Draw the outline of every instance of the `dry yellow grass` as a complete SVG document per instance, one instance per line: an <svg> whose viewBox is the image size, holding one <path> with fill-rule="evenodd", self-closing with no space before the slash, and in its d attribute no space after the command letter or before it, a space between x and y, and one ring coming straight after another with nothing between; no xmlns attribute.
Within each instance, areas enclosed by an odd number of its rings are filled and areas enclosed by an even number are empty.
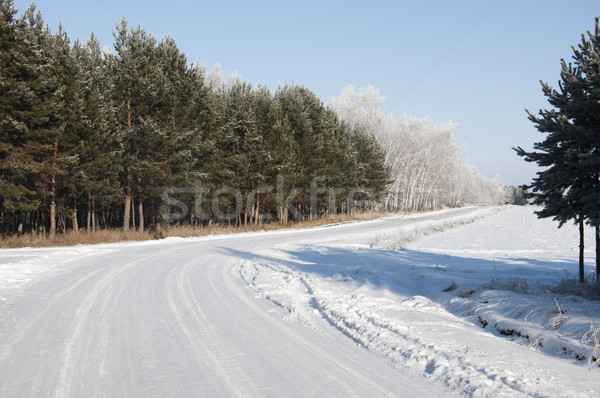
<svg viewBox="0 0 600 398"><path fill-rule="evenodd" d="M28 234L7 236L0 239L0 247L5 248L35 247L72 246L82 244L89 244L110 243L124 241L138 241L154 239L153 233L147 231L143 233L139 233L133 231L126 233L121 230L99 230L88 234L85 232L75 233L71 232L63 233L59 233L52 237L42 234Z"/></svg>
<svg viewBox="0 0 600 398"><path fill-rule="evenodd" d="M351 215L337 215L319 219L296 222L283 225L276 222L236 227L232 226L215 226L207 227L175 226L166 231L146 231L142 233L131 231L126 233L121 230L100 230L89 233L84 232L76 233L70 232L57 234L53 237L41 234L28 234L7 236L0 239L0 248L40 247L71 246L83 244L91 244L110 243L126 241L140 241L158 239L169 237L196 237L220 234L228 234L246 232L276 230L288 228L307 228L349 221L374 219L388 215L388 213L366 213Z"/></svg>

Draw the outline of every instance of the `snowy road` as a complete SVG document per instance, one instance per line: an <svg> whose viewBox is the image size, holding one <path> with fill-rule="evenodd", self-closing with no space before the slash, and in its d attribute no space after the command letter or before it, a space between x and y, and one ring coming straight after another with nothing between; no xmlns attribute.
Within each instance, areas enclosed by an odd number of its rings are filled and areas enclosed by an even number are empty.
<svg viewBox="0 0 600 398"><path fill-rule="evenodd" d="M8 263L6 282L0 285L0 397L184 397L207 396L433 396L469 393L469 388L449 388L450 383L427 377L427 372L403 366L351 338L313 307L308 314L310 324L285 320L285 308L274 304L274 299L261 298L249 284L248 265L279 245L300 244L309 247L314 244L335 246L354 242L358 244L386 233L392 234L402 226L467 215L481 209L466 208L432 214L380 220L311 229L203 238L93 246L80 248L7 250L0 252L0 267ZM490 335L501 353L503 344L514 344ZM26 267L30 272L15 272L11 281L9 270ZM434 331L414 330L422 335L430 334L435 340ZM465 325L457 319L456 329Z"/></svg>
<svg viewBox="0 0 600 398"><path fill-rule="evenodd" d="M358 346L335 329L321 328L325 334L283 323L268 301L254 299L236 269L257 250L293 240L321 239L380 230L381 222L352 224L315 230L263 234L217 239L128 244L75 258L66 250L65 257L57 261L72 261L71 265L34 283L2 302L0 309L0 397L105 397L278 396L343 396L396 395L420 391L427 396L435 391L422 382L405 376L383 359ZM410 218L385 222L396 224L408 223ZM32 250L42 256L47 250Z"/></svg>

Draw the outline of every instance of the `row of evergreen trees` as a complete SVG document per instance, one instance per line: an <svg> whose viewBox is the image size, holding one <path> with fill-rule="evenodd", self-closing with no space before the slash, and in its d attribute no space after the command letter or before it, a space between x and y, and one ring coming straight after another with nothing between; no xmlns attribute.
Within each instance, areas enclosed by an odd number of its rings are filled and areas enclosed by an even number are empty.
<svg viewBox="0 0 600 398"><path fill-rule="evenodd" d="M33 6L18 17L11 0L0 0L0 233L33 232L54 234L58 231L103 228L144 229L161 224L170 218L195 224L213 222L219 218L237 224L256 222L268 217L281 219L311 217L327 212L349 211L348 199L365 200L383 192L389 179L381 148L373 136L357 126L351 127L344 123L307 88L287 85L273 92L263 86L252 86L239 80L227 85L210 85L201 66L190 65L171 37L159 41L139 27L131 29L124 20L114 30L114 53L103 52L93 34L87 43L71 42L61 27L53 34ZM370 194L351 194L359 189ZM213 200L200 201L202 195ZM181 210L173 215L173 207Z"/></svg>

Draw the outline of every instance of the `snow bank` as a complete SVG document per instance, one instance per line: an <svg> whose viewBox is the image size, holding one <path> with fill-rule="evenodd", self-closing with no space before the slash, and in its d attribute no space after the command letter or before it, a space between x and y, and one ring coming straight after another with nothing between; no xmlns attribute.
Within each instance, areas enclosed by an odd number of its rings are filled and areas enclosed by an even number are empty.
<svg viewBox="0 0 600 398"><path fill-rule="evenodd" d="M559 230L556 223L548 219L537 219L531 207L511 207L505 212L472 225L437 236L428 237L409 246L410 250L420 252L424 257L446 254L447 260L437 259L453 270L447 279L456 284L456 288L444 294L434 293L435 300L452 312L480 324L493 333L509 336L523 344L540 349L550 354L561 353L577 359L599 359L592 356L595 347L592 342L583 343L582 338L590 329L591 325L600 326L600 301L587 299L578 295L557 293L558 289L551 289L567 278L575 278L578 272L578 229L573 225L566 225ZM587 279L593 279L595 268L595 245L593 231L587 227L585 258Z"/></svg>

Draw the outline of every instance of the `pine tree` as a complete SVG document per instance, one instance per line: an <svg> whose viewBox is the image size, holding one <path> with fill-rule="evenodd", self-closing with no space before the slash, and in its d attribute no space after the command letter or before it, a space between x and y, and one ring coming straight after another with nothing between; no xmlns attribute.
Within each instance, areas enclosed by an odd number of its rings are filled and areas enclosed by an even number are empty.
<svg viewBox="0 0 600 398"><path fill-rule="evenodd" d="M50 199L50 235L54 234L56 230L55 221L57 215L63 228L67 227L65 220L69 217L74 232L78 232L78 196L82 182L82 175L80 169L78 147L83 137L84 120L82 94L83 86L75 59L72 53L69 39L60 25L58 32L52 36L49 43L50 59L49 72L53 76L54 90L52 94L55 99L49 126L45 137L47 145L52 147L52 151L48 153L43 161L50 166L48 172Z"/></svg>
<svg viewBox="0 0 600 398"><path fill-rule="evenodd" d="M86 226L88 233L99 227L98 211L108 208L115 202L120 195L121 187L119 183L120 163L120 148L118 140L116 123L113 106L109 96L111 80L109 74L108 68L96 37L92 34L86 44L75 42L72 51L76 62L78 78L80 82L81 110L81 126L78 134L80 139L77 147L78 161L77 165L78 185L81 206L86 208Z"/></svg>
<svg viewBox="0 0 600 398"><path fill-rule="evenodd" d="M22 231L25 212L32 211L38 208L39 204L31 185L31 171L35 172L31 155L26 149L28 138L28 129L30 120L33 116L33 103L35 99L35 94L27 83L29 77L26 53L27 49L24 39L25 24L23 20L16 18L16 11L13 6L13 2L9 0L0 0L0 195L3 211L8 212L3 215L3 228Z"/></svg>
<svg viewBox="0 0 600 398"><path fill-rule="evenodd" d="M138 206L141 202L139 196L142 195L142 179L149 177L153 170L148 169L149 165L146 161L155 146L164 142L164 138L152 119L156 109L158 89L157 60L155 50L156 40L139 26L130 30L124 19L114 32L116 56L111 57L112 74L114 79L112 86L113 92L113 99L117 108L117 117L120 128L120 141L123 148L122 160L123 164L123 227L124 231L128 231L135 219L131 217L134 209L134 195L138 194ZM143 212L138 214L143 218Z"/></svg>
<svg viewBox="0 0 600 398"><path fill-rule="evenodd" d="M256 118L256 127L260 140L255 141L255 158L253 174L254 192L251 199L255 202L248 204L253 208L252 212L254 224L261 223L266 219L274 218L277 211L277 193L275 188L277 184L277 177L287 160L278 153L278 146L286 139L279 133L279 114L271 92L266 86L256 86L253 90L253 112Z"/></svg>
<svg viewBox="0 0 600 398"><path fill-rule="evenodd" d="M584 282L583 245L584 221L596 228L596 275L600 276L600 235L598 231L600 224L600 45L599 21L596 17L594 33L582 34L581 42L577 47L573 46L573 64L561 59L561 68L559 90L552 89L547 83L542 82L542 89L553 109L549 110L540 110L537 116L528 111L529 118L540 132L547 134L545 141L533 144L535 151L528 152L519 147L515 149L518 155L547 169L538 173L532 184L524 188L531 188L534 202L545 207L537 213L539 217L552 217L559 222L559 227L569 220L574 220L579 225L580 235L579 281Z"/></svg>
<svg viewBox="0 0 600 398"><path fill-rule="evenodd" d="M582 34L581 42L578 46L573 48L573 58L576 69L572 76L576 79L572 83L573 89L571 94L573 107L572 112L573 123L578 127L577 137L580 147L585 148L579 157L580 169L586 177L586 183L583 188L582 196L584 213L588 219L588 223L595 228L596 260L596 279L600 284L600 35L599 20L598 16L595 20L595 28L593 33Z"/></svg>
<svg viewBox="0 0 600 398"><path fill-rule="evenodd" d="M385 164L385 155L381 147L374 136L368 133L362 128L358 126L353 129L350 138L354 150L357 163L358 181L357 180L358 187L363 187L371 191L377 198L381 195L390 181L390 170Z"/></svg>
<svg viewBox="0 0 600 398"><path fill-rule="evenodd" d="M52 235L56 230L56 177L63 172L63 160L58 158L57 138L60 127L60 114L61 102L57 94L60 88L59 76L56 75L58 64L56 41L44 23L41 14L35 11L35 6L31 6L19 20L19 39L23 45L22 61L20 67L22 68L21 81L23 89L19 99L21 112L14 112L22 121L25 128L19 138L18 152L20 157L20 166L25 172L22 176L30 194L25 197L25 201L37 201L41 227Z"/></svg>

